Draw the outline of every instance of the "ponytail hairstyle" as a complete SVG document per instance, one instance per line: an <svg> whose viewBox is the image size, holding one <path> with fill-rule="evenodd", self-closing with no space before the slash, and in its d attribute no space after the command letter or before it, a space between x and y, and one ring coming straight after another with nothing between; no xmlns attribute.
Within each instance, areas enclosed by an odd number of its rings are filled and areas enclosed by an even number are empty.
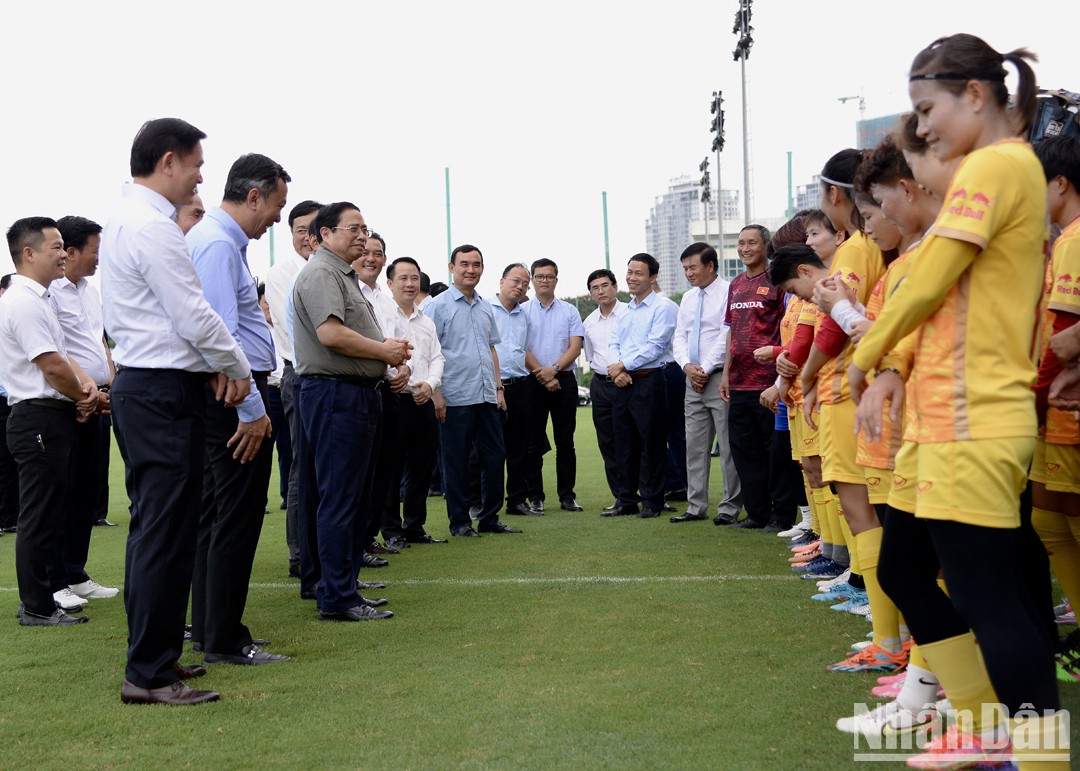
<svg viewBox="0 0 1080 771"><path fill-rule="evenodd" d="M972 79L985 82L998 105L1005 111L1016 134L1026 136L1036 113L1037 85L1035 75L1027 60L1037 61L1037 57L1027 49L1021 48L1005 54L999 53L978 37L968 34L956 34L935 40L915 57L909 73L909 81L922 80L933 80L954 96L961 94ZM1018 74L1018 87L1011 104L1005 82L1005 62L1014 66Z"/></svg>
<svg viewBox="0 0 1080 771"><path fill-rule="evenodd" d="M912 112L902 116L898 127L890 136L901 151L921 156L928 152L928 145L925 138L918 136L917 130L918 126L918 117L916 113Z"/></svg>
<svg viewBox="0 0 1080 771"><path fill-rule="evenodd" d="M794 216L777 230L768 243L767 256L771 259L777 249L793 243L805 244L806 238L806 218L815 210L806 209L796 212Z"/></svg>
<svg viewBox="0 0 1080 771"><path fill-rule="evenodd" d="M827 195L830 188L835 187L843 193L849 201L853 202L854 186L855 179L858 168L863 159L865 151L848 148L837 153L828 160L820 174L820 178L823 189L823 194Z"/></svg>
<svg viewBox="0 0 1080 771"><path fill-rule="evenodd" d="M903 155L902 149L893 137L889 135L865 157L857 172L855 182L856 193L871 196L870 187L874 184L894 184L901 179L914 179L913 174Z"/></svg>

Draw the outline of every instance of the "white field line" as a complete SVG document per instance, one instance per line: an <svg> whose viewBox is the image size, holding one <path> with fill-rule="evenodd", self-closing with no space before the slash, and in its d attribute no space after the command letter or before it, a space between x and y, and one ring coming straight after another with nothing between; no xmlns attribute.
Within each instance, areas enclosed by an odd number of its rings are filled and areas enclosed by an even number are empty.
<svg viewBox="0 0 1080 771"><path fill-rule="evenodd" d="M649 584L658 583L699 583L753 581L790 581L792 576L780 575L720 575L706 576L585 576L539 577L462 579L448 578L418 579L387 579L388 586L451 586L470 587L549 585ZM260 589L298 589L299 585L296 581L288 583L281 582L253 583L249 587ZM0 592L17 592L17 587L0 587ZM366 570L363 578L380 578Z"/></svg>

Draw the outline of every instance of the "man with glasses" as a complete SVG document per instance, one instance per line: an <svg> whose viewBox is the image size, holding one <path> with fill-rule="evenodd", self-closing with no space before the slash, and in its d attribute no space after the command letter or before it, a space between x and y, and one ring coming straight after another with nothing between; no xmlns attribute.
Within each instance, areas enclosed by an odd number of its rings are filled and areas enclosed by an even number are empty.
<svg viewBox="0 0 1080 771"><path fill-rule="evenodd" d="M616 501L604 511L611 511L617 506L618 490L618 471L613 416L613 400L616 387L608 372L608 347L617 320L627 308L627 304L617 299L618 286L614 273L607 269L597 269L590 274L587 281L588 290L597 307L583 322L585 355L593 374L590 384L591 410L598 445L604 464L607 485Z"/></svg>
<svg viewBox="0 0 1080 771"><path fill-rule="evenodd" d="M297 276L293 292L295 369L301 381L300 416L314 463L301 466L299 483L303 491L300 513L301 537L308 537L309 495L313 495L317 567L305 564L302 548L302 582L315 572L321 577L313 587L322 620L359 621L391 617L393 613L377 610L358 593L357 580L364 551L366 530L359 514L362 501L370 494L378 426L387 366L399 367L408 360L411 346L406 340L385 337L369 301L362 294L353 264L364 253L369 232L359 208L348 202L338 202L321 208L313 223L320 246Z"/></svg>
<svg viewBox="0 0 1080 771"><path fill-rule="evenodd" d="M299 453L298 440L302 429L299 425L295 403L298 382L294 367L291 329L292 321L288 308L293 282L313 251L309 238L310 226L322 205L312 200L306 200L291 208L288 219L294 253L272 266L267 276L265 294L273 324L271 328L276 349L284 364L279 386L282 404L292 443L292 462L289 472L286 505L286 539L289 556L289 576L299 578L300 554L297 521Z"/></svg>
<svg viewBox="0 0 1080 771"><path fill-rule="evenodd" d="M528 478L533 489L529 490L530 500L539 501L539 510L543 511L544 494L542 476L543 460L548 419L550 414L556 450L557 491L562 510L577 512L584 510L576 500L576 454L574 443L576 424L577 398L576 361L581 352L584 330L577 308L554 296L559 276L556 262L542 257L531 265L536 300L525 305L529 323L528 351L536 361L530 388L530 398L532 415L528 459Z"/></svg>
<svg viewBox="0 0 1080 771"><path fill-rule="evenodd" d="M526 307L520 304L529 289L530 273L522 263L514 263L504 269L497 296L491 303L494 312L500 340L495 347L498 357L501 381L506 407L503 435L506 452L506 512L512 515L535 515L543 512L531 509L527 502L528 490L527 461L531 427L531 402L530 371L538 369L539 365L527 350L530 325Z"/></svg>

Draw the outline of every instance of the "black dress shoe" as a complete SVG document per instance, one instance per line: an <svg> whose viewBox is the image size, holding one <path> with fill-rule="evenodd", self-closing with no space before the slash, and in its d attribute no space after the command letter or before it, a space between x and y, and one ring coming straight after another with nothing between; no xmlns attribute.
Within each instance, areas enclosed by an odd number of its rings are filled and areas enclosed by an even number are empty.
<svg viewBox="0 0 1080 771"><path fill-rule="evenodd" d="M661 513L651 508L644 507L638 515L639 518L647 519L652 518L658 517Z"/></svg>
<svg viewBox="0 0 1080 771"><path fill-rule="evenodd" d="M543 500L537 499L533 499L529 501L529 506L536 514L544 514L544 504Z"/></svg>
<svg viewBox="0 0 1080 771"><path fill-rule="evenodd" d="M378 589L382 589L386 587L386 583L374 582L366 582L357 580L356 585L358 591Z"/></svg>
<svg viewBox="0 0 1080 771"><path fill-rule="evenodd" d="M534 516L538 515L524 503L518 503L507 507L506 513L510 515L525 516Z"/></svg>
<svg viewBox="0 0 1080 771"><path fill-rule="evenodd" d="M665 492L665 501L687 501L687 490L684 488L679 490L674 490Z"/></svg>
<svg viewBox="0 0 1080 771"><path fill-rule="evenodd" d="M677 511L675 507L665 503L662 506L662 511L670 513Z"/></svg>
<svg viewBox="0 0 1080 771"><path fill-rule="evenodd" d="M203 666L197 665L186 666L174 661L171 669L183 680L197 678L206 675L206 670Z"/></svg>
<svg viewBox="0 0 1080 771"><path fill-rule="evenodd" d="M372 568L384 567L389 565L388 561L367 552L364 552L362 556L362 566Z"/></svg>
<svg viewBox="0 0 1080 771"><path fill-rule="evenodd" d="M469 528L465 528L452 532L452 536L458 537L462 537L473 538L480 537L479 533L475 530L470 527Z"/></svg>
<svg viewBox="0 0 1080 771"><path fill-rule="evenodd" d="M683 522L704 520L708 519L707 515L702 513L693 513L689 511L679 516L670 517L669 520L672 523L679 523Z"/></svg>
<svg viewBox="0 0 1080 771"><path fill-rule="evenodd" d="M381 611L365 605L357 605L344 611L336 612L320 612L320 616L321 620L335 621L352 622L390 618L394 615L392 611Z"/></svg>
<svg viewBox="0 0 1080 771"><path fill-rule="evenodd" d="M769 534L773 534L782 532L788 529L788 527L782 526L771 522L762 529L762 533Z"/></svg>
<svg viewBox="0 0 1080 771"><path fill-rule="evenodd" d="M88 622L89 618L85 616L76 616L70 615L58 607L51 615L44 615L33 613L23 608L19 617L19 623L24 626L66 626L79 624Z"/></svg>
<svg viewBox="0 0 1080 771"><path fill-rule="evenodd" d="M518 534L523 532L523 530L511 528L501 522L500 522L488 527L480 527L478 531L482 533L503 534Z"/></svg>
<svg viewBox="0 0 1080 771"><path fill-rule="evenodd" d="M447 543L447 539L438 539L425 532L419 536L406 536L410 543L429 544L434 544Z"/></svg>
<svg viewBox="0 0 1080 771"><path fill-rule="evenodd" d="M317 600L317 594L316 590L301 590L300 595L301 599L306 600Z"/></svg>
<svg viewBox="0 0 1080 771"><path fill-rule="evenodd" d="M366 598L361 595L360 600L362 605L374 608L383 606L389 603L387 598L378 598L372 599Z"/></svg>
<svg viewBox="0 0 1080 771"><path fill-rule="evenodd" d="M713 519L714 525L720 526L733 525L736 521L736 517L726 515L722 516L718 515Z"/></svg>
<svg viewBox="0 0 1080 771"><path fill-rule="evenodd" d="M574 512L579 512L584 511L583 507L573 498L566 498L561 501L560 505L563 510Z"/></svg>
<svg viewBox="0 0 1080 771"><path fill-rule="evenodd" d="M612 512L618 508L618 501L615 501L610 505L603 509L602 508L601 514Z"/></svg>
<svg viewBox="0 0 1080 771"><path fill-rule="evenodd" d="M398 554L402 550L410 547L410 544L404 536L395 536L385 541L388 548L394 549Z"/></svg>
<svg viewBox="0 0 1080 771"><path fill-rule="evenodd" d="M0 533L16 534L18 529L16 525L12 525L6 527L0 528ZM114 526L113 523L107 523L111 526Z"/></svg>
<svg viewBox="0 0 1080 771"><path fill-rule="evenodd" d="M631 516L636 515L640 512L636 506L617 506L601 513L601 517L608 517Z"/></svg>
<svg viewBox="0 0 1080 771"><path fill-rule="evenodd" d="M156 704L179 705L192 705L219 700L220 696L218 692L192 689L180 680L167 686L152 689L140 688L125 680L121 692L121 701L126 704Z"/></svg>
<svg viewBox="0 0 1080 771"><path fill-rule="evenodd" d="M254 644L246 646L239 652L235 654L227 654L205 653L203 661L207 664L213 664L226 663L240 665L258 665L289 661L291 657L281 654L274 654L263 650Z"/></svg>
<svg viewBox="0 0 1080 771"><path fill-rule="evenodd" d="M366 550L367 553L379 555L379 554L386 555L399 554L399 550L389 545L384 545L375 540L369 546Z"/></svg>
<svg viewBox="0 0 1080 771"><path fill-rule="evenodd" d="M94 526L113 527L117 526L116 523L113 523L106 518L103 517L96 520L93 524Z"/></svg>
<svg viewBox="0 0 1080 771"><path fill-rule="evenodd" d="M299 565L294 564L290 564L288 571L288 576L292 578L300 578L300 572Z"/></svg>
<svg viewBox="0 0 1080 771"><path fill-rule="evenodd" d="M729 528L734 529L765 529L766 524L748 517L740 521L729 525Z"/></svg>

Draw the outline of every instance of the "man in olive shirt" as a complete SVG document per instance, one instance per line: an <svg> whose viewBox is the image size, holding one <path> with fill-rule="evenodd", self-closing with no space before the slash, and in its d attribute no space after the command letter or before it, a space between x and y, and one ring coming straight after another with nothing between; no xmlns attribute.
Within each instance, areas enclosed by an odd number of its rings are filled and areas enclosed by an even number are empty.
<svg viewBox="0 0 1080 771"><path fill-rule="evenodd" d="M371 306L361 292L352 264L364 251L369 231L356 205L342 201L322 208L311 225L320 246L297 276L294 288L294 367L300 379L300 417L314 460L315 479L307 478L306 468L301 468L300 486L317 484L318 503L315 512L317 543L315 549L321 568L321 580L315 592L321 618L328 620L357 621L393 616L392 612L376 610L358 594L356 581L364 549L365 524L357 520L361 500L370 488L381 399L377 389L385 387L386 366L400 366L410 357L408 341L384 337ZM301 519L311 515L301 507Z"/></svg>

